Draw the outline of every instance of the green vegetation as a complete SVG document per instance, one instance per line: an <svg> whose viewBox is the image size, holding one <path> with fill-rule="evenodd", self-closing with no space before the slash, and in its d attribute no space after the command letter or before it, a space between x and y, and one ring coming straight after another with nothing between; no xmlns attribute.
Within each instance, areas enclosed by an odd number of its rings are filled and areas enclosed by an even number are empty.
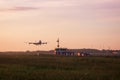
<svg viewBox="0 0 120 80"><path fill-rule="evenodd" d="M63 56L45 55L36 56L30 55L0 55L0 80L120 80L120 58L116 57L81 57L73 56L75 57L67 56Z"/></svg>

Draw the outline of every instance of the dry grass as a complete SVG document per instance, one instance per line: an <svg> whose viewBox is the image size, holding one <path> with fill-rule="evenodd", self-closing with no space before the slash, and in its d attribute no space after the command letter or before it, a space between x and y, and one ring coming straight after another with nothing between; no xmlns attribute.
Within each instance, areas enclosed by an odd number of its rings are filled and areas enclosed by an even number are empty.
<svg viewBox="0 0 120 80"><path fill-rule="evenodd" d="M119 77L120 71L120 58L116 57L78 57L62 56L44 55L37 56L27 55L0 55L0 80L120 80L120 75Z"/></svg>

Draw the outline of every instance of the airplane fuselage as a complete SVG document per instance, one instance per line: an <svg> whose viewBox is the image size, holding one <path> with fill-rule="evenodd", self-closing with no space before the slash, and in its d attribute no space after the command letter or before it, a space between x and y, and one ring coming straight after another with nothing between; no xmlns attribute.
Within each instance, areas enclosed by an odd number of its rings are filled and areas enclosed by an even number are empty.
<svg viewBox="0 0 120 80"><path fill-rule="evenodd" d="M43 42L42 44L42 42L34 43L30 42L29 44L39 45L46 44L47 44L47 42Z"/></svg>

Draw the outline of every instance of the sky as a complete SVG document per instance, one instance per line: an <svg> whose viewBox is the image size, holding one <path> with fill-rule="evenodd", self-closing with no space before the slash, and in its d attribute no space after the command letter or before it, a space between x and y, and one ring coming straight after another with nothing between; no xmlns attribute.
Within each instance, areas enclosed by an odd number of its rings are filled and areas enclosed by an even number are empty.
<svg viewBox="0 0 120 80"><path fill-rule="evenodd" d="M0 0L0 51L22 51L31 50L29 51L38 50L52 50L56 47L57 43L56 42L59 37L60 41L60 47L66 47L70 49L90 48L103 49L120 49L120 0ZM46 45L37 46L33 45L26 44L26 43L31 42L36 42L40 40L44 41L49 43Z"/></svg>

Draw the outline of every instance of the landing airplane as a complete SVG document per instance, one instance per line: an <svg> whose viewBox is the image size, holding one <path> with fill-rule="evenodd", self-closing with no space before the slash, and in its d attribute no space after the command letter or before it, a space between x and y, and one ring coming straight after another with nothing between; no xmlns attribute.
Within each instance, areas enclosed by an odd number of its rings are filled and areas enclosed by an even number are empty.
<svg viewBox="0 0 120 80"><path fill-rule="evenodd" d="M39 42L29 42L29 44L33 44L39 46L37 45L47 44L47 42L42 42L40 39Z"/></svg>

